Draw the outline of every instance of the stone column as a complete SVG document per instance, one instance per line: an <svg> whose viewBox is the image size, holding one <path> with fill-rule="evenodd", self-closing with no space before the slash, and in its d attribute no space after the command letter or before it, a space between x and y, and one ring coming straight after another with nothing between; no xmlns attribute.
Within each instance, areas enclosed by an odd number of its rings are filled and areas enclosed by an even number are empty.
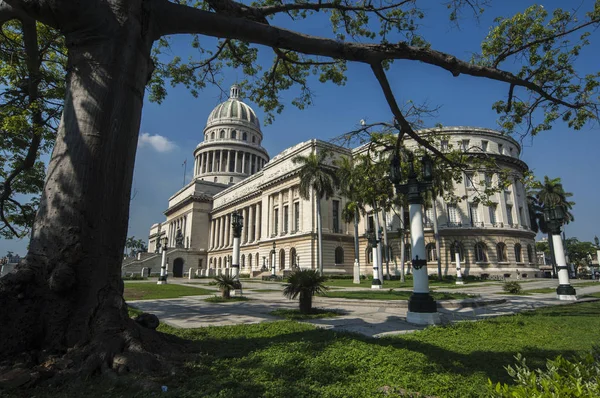
<svg viewBox="0 0 600 398"><path fill-rule="evenodd" d="M279 219L278 221L279 231L282 231L277 233L280 235L282 235L283 227L283 191L280 191L279 194L279 201L278 205L279 211Z"/></svg>
<svg viewBox="0 0 600 398"><path fill-rule="evenodd" d="M223 216L219 219L221 219L221 243L220 247L224 247L225 243L225 232L227 228L225 224L225 217Z"/></svg>
<svg viewBox="0 0 600 398"><path fill-rule="evenodd" d="M247 228L243 228L241 238L244 244L248 242L248 228L246 227ZM248 207L244 207L242 211L245 222L247 223L249 219L248 211Z"/></svg>
<svg viewBox="0 0 600 398"><path fill-rule="evenodd" d="M242 169L241 171L244 175L246 173L245 169L246 163L246 151L242 152Z"/></svg>
<svg viewBox="0 0 600 398"><path fill-rule="evenodd" d="M235 155L234 162L234 172L237 173L238 173L238 151L234 151L234 157Z"/></svg>
<svg viewBox="0 0 600 398"><path fill-rule="evenodd" d="M262 235L261 234L261 228L262 224L261 222L262 218L261 209L262 205L263 204L259 203L256 206L256 220L255 225L256 233L255 238L256 236L256 240L260 240Z"/></svg>
<svg viewBox="0 0 600 398"><path fill-rule="evenodd" d="M255 221L254 223L255 218L255 214L256 206L252 204L249 208L249 218L247 226L247 228L249 232L249 239L250 243L255 241Z"/></svg>

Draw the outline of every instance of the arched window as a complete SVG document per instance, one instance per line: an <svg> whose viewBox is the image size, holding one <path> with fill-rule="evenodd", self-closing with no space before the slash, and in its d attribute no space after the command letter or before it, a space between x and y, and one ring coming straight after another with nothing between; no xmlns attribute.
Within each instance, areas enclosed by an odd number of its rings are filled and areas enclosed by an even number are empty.
<svg viewBox="0 0 600 398"><path fill-rule="evenodd" d="M344 264L344 252L342 247L338 246L335 250L335 264L338 265Z"/></svg>
<svg viewBox="0 0 600 398"><path fill-rule="evenodd" d="M486 245L482 242L477 242L479 243L476 243L474 248L475 252L475 261L478 262L486 262L488 261L487 256L487 249Z"/></svg>
<svg viewBox="0 0 600 398"><path fill-rule="evenodd" d="M404 261L406 262L410 262L412 259L411 250L411 246L408 244L406 244L405 247L405 252Z"/></svg>
<svg viewBox="0 0 600 398"><path fill-rule="evenodd" d="M220 257L218 260L218 268L222 268L222 260Z"/></svg>
<svg viewBox="0 0 600 398"><path fill-rule="evenodd" d="M222 130L220 132L219 138L221 138L221 139L225 138L225 132L226 131Z"/></svg>
<svg viewBox="0 0 600 398"><path fill-rule="evenodd" d="M437 261L437 256L436 247L435 243L430 243L426 245L426 250L427 260L428 262L432 262Z"/></svg>
<svg viewBox="0 0 600 398"><path fill-rule="evenodd" d="M256 141L256 137L254 136L252 136L252 143L255 143Z"/></svg>
<svg viewBox="0 0 600 398"><path fill-rule="evenodd" d="M521 245L517 243L514 247L515 254L515 258L517 263L521 263L522 262L522 258L521 249L522 251Z"/></svg>
<svg viewBox="0 0 600 398"><path fill-rule="evenodd" d="M245 255L242 255L241 258L241 264L240 264L242 268L245 268Z"/></svg>
<svg viewBox="0 0 600 398"><path fill-rule="evenodd" d="M294 248L290 249L290 260L292 267L297 267L298 265L296 250L297 249Z"/></svg>
<svg viewBox="0 0 600 398"><path fill-rule="evenodd" d="M245 131L242 136L243 141L247 141L247 134Z"/></svg>
<svg viewBox="0 0 600 398"><path fill-rule="evenodd" d="M365 255L367 264L371 264L373 260L372 249L373 248L367 247Z"/></svg>
<svg viewBox="0 0 600 398"><path fill-rule="evenodd" d="M528 261L529 263L533 263L533 250L531 245L527 245L527 249Z"/></svg>
<svg viewBox="0 0 600 398"><path fill-rule="evenodd" d="M214 140L215 138L215 134L213 131L211 134L211 139Z"/></svg>
<svg viewBox="0 0 600 398"><path fill-rule="evenodd" d="M497 244L497 258L498 262L507 262L507 249L505 244L501 242Z"/></svg>
<svg viewBox="0 0 600 398"><path fill-rule="evenodd" d="M455 258L457 244L453 243L450 247L450 261L454 263L456 260L456 256ZM459 242L458 245L458 252L460 261L465 261L466 257L465 257L463 245Z"/></svg>
<svg viewBox="0 0 600 398"><path fill-rule="evenodd" d="M285 253L284 249L281 249L279 254L280 270L283 270L285 267Z"/></svg>
<svg viewBox="0 0 600 398"><path fill-rule="evenodd" d="M237 134L236 130L233 130L231 133L231 137L232 139L236 139L237 138Z"/></svg>

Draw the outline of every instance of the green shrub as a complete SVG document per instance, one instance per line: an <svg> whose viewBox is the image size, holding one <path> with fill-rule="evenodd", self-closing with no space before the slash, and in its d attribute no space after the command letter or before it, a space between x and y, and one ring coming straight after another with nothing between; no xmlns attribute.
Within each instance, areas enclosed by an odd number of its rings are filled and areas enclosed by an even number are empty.
<svg viewBox="0 0 600 398"><path fill-rule="evenodd" d="M546 369L538 369L532 370L527 366L525 358L520 354L515 355L517 362L514 368L510 366L505 368L514 381L514 385L500 384L495 385L488 379L488 385L492 397L526 398L535 397L600 397L600 347L595 346L590 353L568 360L559 355L555 360L548 359L546 363Z"/></svg>
<svg viewBox="0 0 600 398"><path fill-rule="evenodd" d="M239 276L239 278L250 278L250 274L248 273L240 273Z"/></svg>
<svg viewBox="0 0 600 398"><path fill-rule="evenodd" d="M513 294L518 294L522 291L521 285L517 282L512 281L508 282L503 283L503 290L506 292Z"/></svg>

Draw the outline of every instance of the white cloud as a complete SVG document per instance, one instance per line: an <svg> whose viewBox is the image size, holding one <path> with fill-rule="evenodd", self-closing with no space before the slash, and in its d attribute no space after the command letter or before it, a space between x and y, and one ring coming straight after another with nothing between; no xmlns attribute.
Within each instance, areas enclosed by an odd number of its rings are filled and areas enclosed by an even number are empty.
<svg viewBox="0 0 600 398"><path fill-rule="evenodd" d="M158 134L152 135L148 133L142 133L139 138L138 145L140 147L149 146L158 152L168 152L176 148L176 145L165 137Z"/></svg>

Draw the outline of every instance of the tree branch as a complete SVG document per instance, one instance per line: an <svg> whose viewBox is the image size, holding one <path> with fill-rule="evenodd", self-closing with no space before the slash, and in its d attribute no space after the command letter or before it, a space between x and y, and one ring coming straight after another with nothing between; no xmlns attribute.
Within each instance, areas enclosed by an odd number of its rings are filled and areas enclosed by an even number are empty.
<svg viewBox="0 0 600 398"><path fill-rule="evenodd" d="M341 11L356 11L379 12L398 7L413 1L411 0L405 0L396 3L381 7L374 7L370 5L360 6L345 6L339 3L334 2L324 3L304 3L282 4L260 7L255 7L262 16L268 16L283 12L308 10L319 11L322 9L333 9Z"/></svg>
<svg viewBox="0 0 600 398"><path fill-rule="evenodd" d="M41 130L43 122L43 118L40 110L37 106L33 106L38 100L39 95L38 88L40 80L40 56L38 47L36 22L30 18L26 17L21 19L22 25L24 46L27 57L26 61L28 74L28 79L27 94L29 101L29 106L32 110L31 119L31 141L25 158L21 163L17 163L14 168L9 174L3 183L0 193L0 213L2 221L6 223L8 227L15 235L19 236L9 223L4 214L5 201L11 201L17 203L10 198L12 191L12 183L19 175L33 167L37 158L38 151L42 137Z"/></svg>
<svg viewBox="0 0 600 398"><path fill-rule="evenodd" d="M574 109L584 108L589 103L570 103L550 95L541 86L521 78L511 73L486 66L476 65L460 60L452 55L427 48L411 46L403 42L395 44L365 44L340 42L335 40L297 33L286 29L255 22L247 19L222 15L168 2L167 0L152 0L155 2L157 34L161 35L196 33L214 37L237 39L276 48L280 48L303 53L372 64L379 64L385 60L409 60L418 61L450 71L455 76L462 74L478 77L482 77L526 88L555 103Z"/></svg>

